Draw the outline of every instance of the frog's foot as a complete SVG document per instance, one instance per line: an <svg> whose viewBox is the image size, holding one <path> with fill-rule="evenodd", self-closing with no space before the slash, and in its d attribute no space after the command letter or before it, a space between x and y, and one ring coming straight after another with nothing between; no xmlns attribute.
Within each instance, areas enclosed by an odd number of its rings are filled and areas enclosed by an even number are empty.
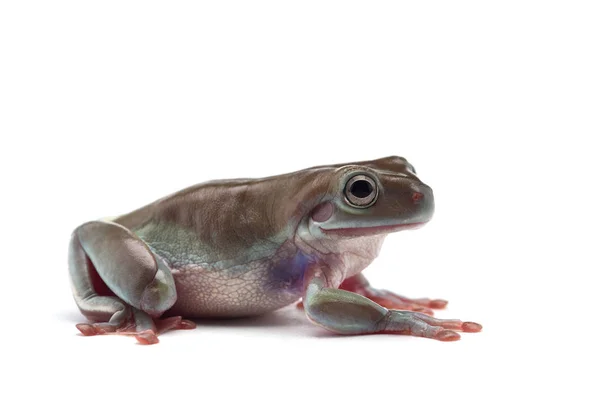
<svg viewBox="0 0 600 400"><path fill-rule="evenodd" d="M472 332L478 332L482 330L482 325L474 322L466 322L456 319L438 319L421 313L402 311L389 311L383 321L383 325L378 332L383 333L395 333L430 338L442 341L455 341L460 339L460 334L455 331Z"/></svg>
<svg viewBox="0 0 600 400"><path fill-rule="evenodd" d="M194 322L180 318L180 316L170 317L163 319L154 319L139 310L134 310L134 317L122 324L109 322L99 323L83 323L75 325L83 335L88 336L108 334L134 336L139 343L144 344L154 344L159 342L158 335L171 330L186 329L194 329L196 326Z"/></svg>
<svg viewBox="0 0 600 400"><path fill-rule="evenodd" d="M433 309L444 309L448 302L446 300L422 298L420 299L411 299L385 290L373 288L362 274L360 274L347 279L340 285L340 289L356 293L366 297L384 307L390 309L414 311L430 315L434 314Z"/></svg>

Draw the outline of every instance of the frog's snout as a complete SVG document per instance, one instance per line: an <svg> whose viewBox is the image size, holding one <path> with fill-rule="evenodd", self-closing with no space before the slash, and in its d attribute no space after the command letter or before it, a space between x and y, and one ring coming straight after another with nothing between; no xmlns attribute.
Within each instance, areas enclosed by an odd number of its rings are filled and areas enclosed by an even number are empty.
<svg viewBox="0 0 600 400"><path fill-rule="evenodd" d="M426 185L422 184L417 187L413 187L411 198L414 204L429 204L433 205L433 192L431 188Z"/></svg>
<svg viewBox="0 0 600 400"><path fill-rule="evenodd" d="M412 187L412 193L410 193L410 200L415 210L419 214L419 219L424 221L428 221L432 218L435 208L433 191L430 187L424 184L422 184L417 187Z"/></svg>

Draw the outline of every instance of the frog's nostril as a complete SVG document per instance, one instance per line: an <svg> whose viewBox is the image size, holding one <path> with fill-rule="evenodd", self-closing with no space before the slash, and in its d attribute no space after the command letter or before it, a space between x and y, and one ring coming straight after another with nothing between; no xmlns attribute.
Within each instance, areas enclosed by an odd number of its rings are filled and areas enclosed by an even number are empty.
<svg viewBox="0 0 600 400"><path fill-rule="evenodd" d="M424 196L422 193L418 192L414 192L412 195L412 199L414 204L419 204Z"/></svg>

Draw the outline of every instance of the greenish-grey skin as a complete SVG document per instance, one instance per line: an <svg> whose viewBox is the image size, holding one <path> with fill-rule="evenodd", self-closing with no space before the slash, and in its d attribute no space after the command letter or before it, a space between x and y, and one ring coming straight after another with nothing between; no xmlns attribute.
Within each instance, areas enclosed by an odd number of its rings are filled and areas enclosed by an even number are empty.
<svg viewBox="0 0 600 400"><path fill-rule="evenodd" d="M360 272L376 258L387 233L420 227L431 219L435 209L432 189L419 180L412 165L403 158L394 156L370 161L314 167L287 174L264 178L211 181L180 191L130 213L110 220L87 222L73 232L69 254L69 268L74 297L81 312L94 323L78 325L83 334L129 333L145 343L154 343L160 330L193 327L180 318L171 318L167 328L159 328L162 321L174 316L189 318L254 316L281 308L302 298L306 315L313 322L331 331L344 334L393 332L450 340L460 337L454 330L479 330L478 325L454 320L440 320L421 313L388 309L360 294L373 293ZM360 288L356 290L340 290L343 285Z"/></svg>

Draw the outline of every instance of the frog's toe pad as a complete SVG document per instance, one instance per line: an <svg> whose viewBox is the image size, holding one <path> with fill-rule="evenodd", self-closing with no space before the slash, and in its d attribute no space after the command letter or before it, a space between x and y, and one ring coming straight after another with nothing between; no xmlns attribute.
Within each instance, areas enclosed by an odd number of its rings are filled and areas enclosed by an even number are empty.
<svg viewBox="0 0 600 400"><path fill-rule="evenodd" d="M482 330L482 325L474 322L463 322L462 325L462 331L467 332L478 332Z"/></svg>
<svg viewBox="0 0 600 400"><path fill-rule="evenodd" d="M159 341L158 337L156 333L149 329L141 332L137 332L135 335L136 340L141 344L146 345L155 344L159 342Z"/></svg>
<svg viewBox="0 0 600 400"><path fill-rule="evenodd" d="M432 338L442 341L455 341L460 339L460 334L454 331L450 330L441 330Z"/></svg>

